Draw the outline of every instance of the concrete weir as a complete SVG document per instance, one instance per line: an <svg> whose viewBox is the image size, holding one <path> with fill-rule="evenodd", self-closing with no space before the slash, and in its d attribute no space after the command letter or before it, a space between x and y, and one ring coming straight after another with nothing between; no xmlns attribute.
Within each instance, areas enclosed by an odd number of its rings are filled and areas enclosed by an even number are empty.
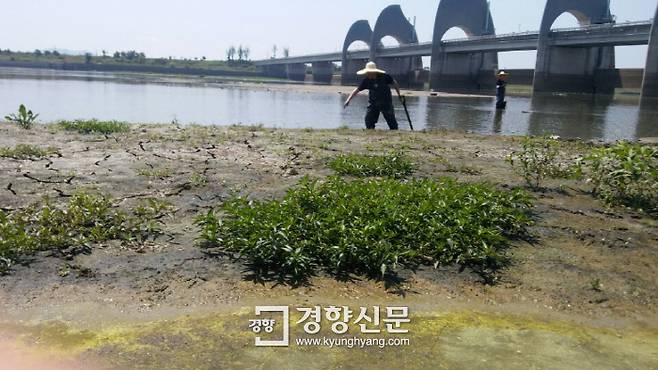
<svg viewBox="0 0 658 370"><path fill-rule="evenodd" d="M551 28L556 19L564 13L569 13L576 17L581 26L596 24L610 24L614 23L609 6L609 0L548 0L545 9L540 29L537 53L537 60L534 79L534 92L561 92L603 94L613 94L619 78L615 66L615 46L578 47L556 46L552 44L551 33Z"/></svg>
<svg viewBox="0 0 658 370"><path fill-rule="evenodd" d="M370 52L370 59L377 63L379 67L385 70L397 80L403 87L422 87L422 81L418 81L418 72L423 70L422 57L380 57L378 54L382 47L381 40L387 36L393 37L401 46L418 44L418 38L414 26L408 21L399 5L391 5L383 10L378 18L373 31Z"/></svg>
<svg viewBox="0 0 658 370"><path fill-rule="evenodd" d="M494 23L486 0L441 0L436 16L433 40L430 85L431 89L449 92L466 92L493 93L495 89L495 71L498 66L498 60L497 53L476 52L460 53L446 53L441 39L450 28L457 27L463 30L469 37L478 36L495 35Z"/></svg>
<svg viewBox="0 0 658 370"><path fill-rule="evenodd" d="M294 81L305 81L306 75L306 68L307 70L306 64L302 63L292 63L286 65L286 70L287 78Z"/></svg>
<svg viewBox="0 0 658 370"><path fill-rule="evenodd" d="M491 94L495 93L495 73L498 68L498 53L537 50L537 61L534 71L529 70L522 76L512 76L512 80L533 84L533 91L539 93L581 93L599 95L613 95L616 87L620 87L626 77L615 67L615 46L649 45L643 78L642 97L658 98L658 8L653 21L640 21L617 23L611 13L609 0L546 0L540 30L520 33L497 34L487 0L439 0L432 42L419 42L415 28L405 16L399 4L388 6L380 14L373 29L366 19L353 23L345 38L342 51L310 55L256 61L266 76L305 80L308 63L312 66L314 81L322 83L330 83L334 68L332 63L342 61L342 84L354 85L361 79L355 74L371 59L396 78L404 87L421 88L429 81L431 89L445 92ZM580 27L552 29L556 19L567 12L578 20ZM451 28L461 28L469 37L457 40L442 40ZM384 47L381 40L389 35L400 45ZM431 68L428 72L423 67L423 57L431 57ZM349 47L357 41L363 42L368 47L355 50Z"/></svg>
<svg viewBox="0 0 658 370"><path fill-rule="evenodd" d="M643 81L642 92L642 96L646 98L658 98L658 6L653 20L654 22L652 29L649 43L647 59Z"/></svg>
<svg viewBox="0 0 658 370"><path fill-rule="evenodd" d="M313 62L312 65L312 70L313 80L315 83L330 84L332 80L334 71L334 66L333 62Z"/></svg>
<svg viewBox="0 0 658 370"><path fill-rule="evenodd" d="M363 68L368 61L367 59L350 59L348 53L349 47L355 42L360 41L366 43L371 50L371 44L373 32L368 20L358 20L350 28L345 38L342 53L342 85L349 85L358 83L359 79L356 75L357 71Z"/></svg>

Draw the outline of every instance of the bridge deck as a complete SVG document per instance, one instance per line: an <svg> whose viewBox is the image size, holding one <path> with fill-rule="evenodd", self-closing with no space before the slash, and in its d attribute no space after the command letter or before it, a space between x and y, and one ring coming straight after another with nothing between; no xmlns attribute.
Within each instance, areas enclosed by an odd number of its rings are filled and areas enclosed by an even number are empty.
<svg viewBox="0 0 658 370"><path fill-rule="evenodd" d="M648 44L653 21L649 21L592 25L585 27L553 30L549 35L552 45L568 47L644 45ZM538 49L539 32L527 32L525 33L517 33L475 37L443 41L441 46L446 53L492 52L500 52L530 50ZM433 42L424 42L416 44L382 48L377 51L378 57L401 57L432 56ZM342 52L329 53L255 61L256 65L261 66L304 63L333 62L342 61ZM347 54L349 59L369 59L370 51L366 49L351 51Z"/></svg>

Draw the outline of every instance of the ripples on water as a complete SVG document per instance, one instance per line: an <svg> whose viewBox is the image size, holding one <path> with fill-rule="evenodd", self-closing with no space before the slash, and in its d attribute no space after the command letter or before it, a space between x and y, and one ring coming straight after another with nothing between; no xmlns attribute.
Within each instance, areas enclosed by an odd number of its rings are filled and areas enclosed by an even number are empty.
<svg viewBox="0 0 658 370"><path fill-rule="evenodd" d="M364 127L363 118L367 98L360 95L346 111L342 109L343 97L335 92L317 93L223 86L219 84L205 86L144 83L127 83L125 78L101 73L49 71L32 72L30 77L13 76L7 79L5 70L5 78L0 77L0 114L13 113L22 102L40 115L42 121L83 118L114 119L132 122L159 123L171 122L226 125L235 124L261 124L267 127L294 128L336 128L343 125L354 128ZM646 104L640 110L639 97L627 97L614 99L586 96L509 97L507 111L495 112L493 98L473 97L421 97L408 99L410 113L416 128L443 129L505 135L548 134L573 138L613 140L653 136L658 136L657 102ZM407 127L402 107L395 107L402 127ZM382 117L379 127L387 127Z"/></svg>

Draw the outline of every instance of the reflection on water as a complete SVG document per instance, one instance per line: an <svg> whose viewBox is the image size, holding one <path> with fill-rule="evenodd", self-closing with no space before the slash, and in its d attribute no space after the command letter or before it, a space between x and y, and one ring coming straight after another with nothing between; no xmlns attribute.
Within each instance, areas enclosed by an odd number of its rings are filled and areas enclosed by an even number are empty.
<svg viewBox="0 0 658 370"><path fill-rule="evenodd" d="M40 114L43 121L82 118L115 119L132 122L165 123L174 120L183 123L216 124L260 124L270 127L295 128L336 128L342 125L361 129L367 100L366 96L359 96L347 110L342 109L343 96L334 92L316 93L291 90L240 87L218 84L181 85L176 84L126 83L126 76L112 80L112 73L80 80L73 72L49 71L45 76L0 78L0 114L13 113L21 102ZM509 97L507 111L495 111L493 97L421 97L408 99L411 118L418 129L443 129L502 135L549 134L572 138L613 140L652 136L658 136L656 102L647 102L640 107L638 98L615 99L586 96L537 96L533 97ZM403 129L408 127L402 106L395 109ZM383 118L378 127L386 128Z"/></svg>

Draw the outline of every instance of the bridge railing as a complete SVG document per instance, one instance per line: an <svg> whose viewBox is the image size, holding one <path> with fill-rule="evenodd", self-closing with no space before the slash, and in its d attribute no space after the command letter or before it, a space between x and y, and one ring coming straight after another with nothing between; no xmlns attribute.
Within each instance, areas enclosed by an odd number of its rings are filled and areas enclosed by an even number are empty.
<svg viewBox="0 0 658 370"><path fill-rule="evenodd" d="M504 34L497 34L477 36L473 36L461 38L443 40L442 43L454 43L467 41L480 40L488 40L501 38L514 37L520 37L533 35L537 35L539 33L536 31L527 31L523 32L516 32Z"/></svg>
<svg viewBox="0 0 658 370"><path fill-rule="evenodd" d="M592 24L583 26L563 28L559 28L551 30L552 33L594 30L612 28L622 28L636 26L651 26L653 23L653 19L643 21L633 21L617 23ZM503 34L485 35L443 40L442 43L457 43L466 41L485 40L531 36L538 35L539 31L527 31L523 32L515 32Z"/></svg>
<svg viewBox="0 0 658 370"><path fill-rule="evenodd" d="M590 24L582 26L552 29L551 32L565 32L580 31L595 30L606 29L623 28L637 26L651 26L653 23L653 18L648 20L640 21L632 21L616 23L610 23Z"/></svg>

